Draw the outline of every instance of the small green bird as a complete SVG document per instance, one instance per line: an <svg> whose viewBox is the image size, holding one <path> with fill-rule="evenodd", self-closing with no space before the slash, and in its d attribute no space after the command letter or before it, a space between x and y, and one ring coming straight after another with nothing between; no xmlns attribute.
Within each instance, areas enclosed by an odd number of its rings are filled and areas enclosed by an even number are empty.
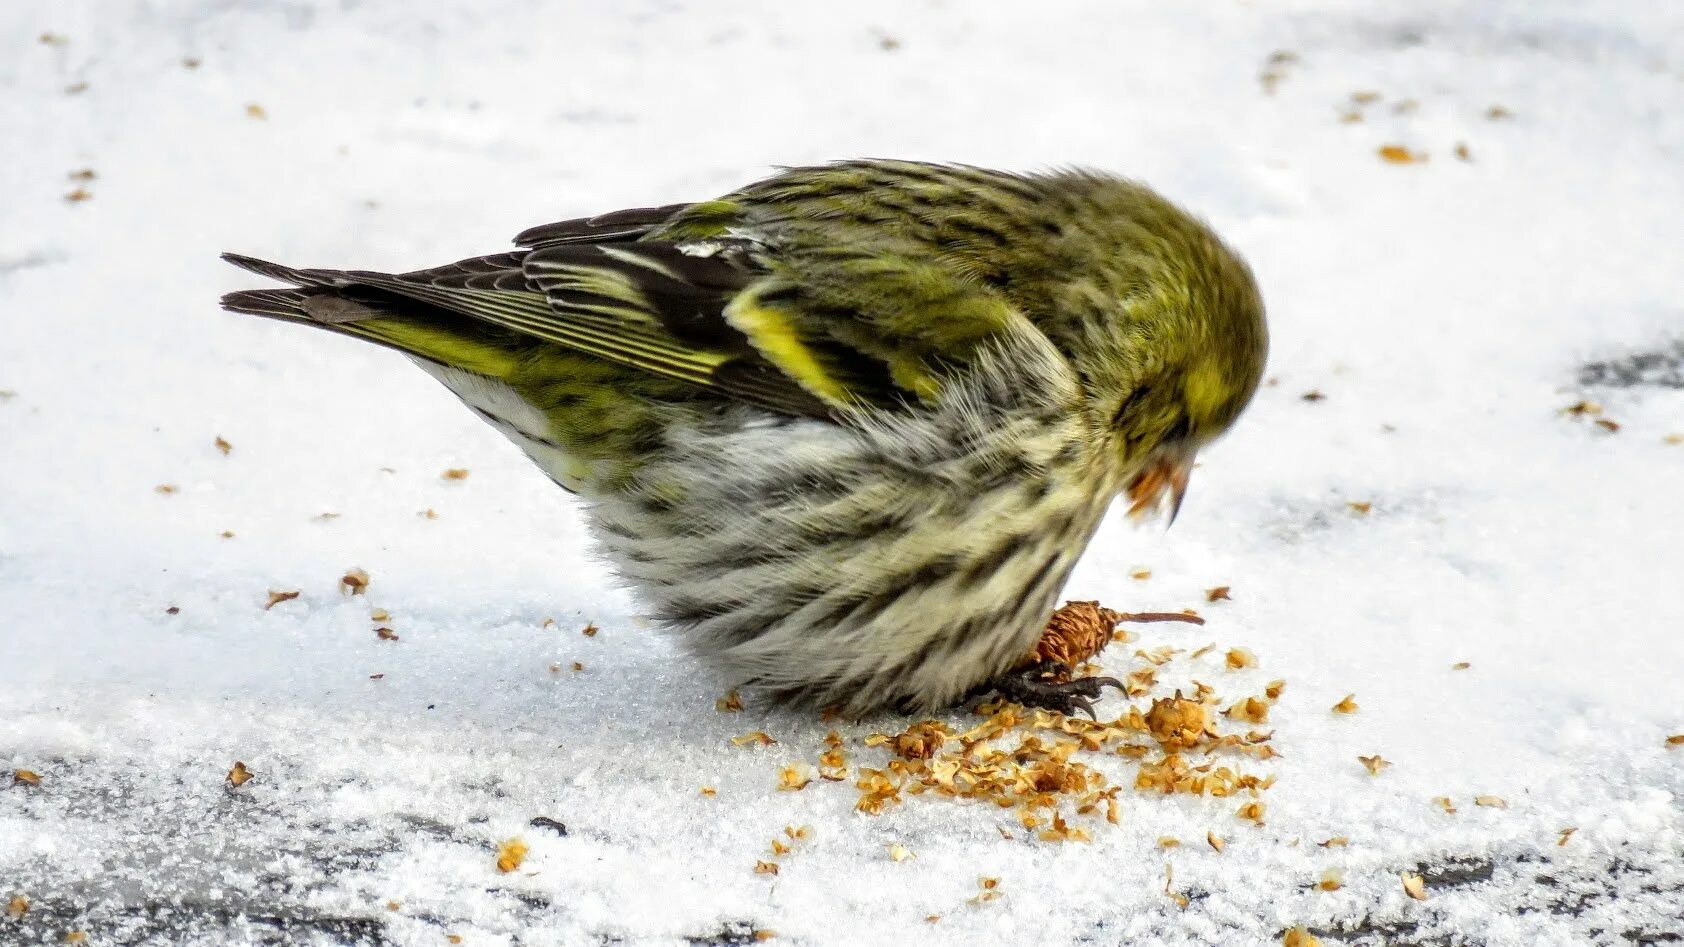
<svg viewBox="0 0 1684 947"><path fill-rule="evenodd" d="M1022 175L962 166L876 160L788 170L716 200L612 213L537 227L518 236L518 250L402 274L285 267L229 253L228 261L295 287L229 293L223 307L363 338L405 353L521 447L554 481L582 497L603 550L657 619L704 659L766 691L860 713L883 707L935 710L986 687L1043 707L1089 710L1103 678L1057 684L1021 667L1072 568L1115 498L1126 491L1136 514L1180 503L1196 451L1229 428L1256 392L1268 348L1263 304L1249 267L1204 224L1142 185L1088 170Z"/></svg>

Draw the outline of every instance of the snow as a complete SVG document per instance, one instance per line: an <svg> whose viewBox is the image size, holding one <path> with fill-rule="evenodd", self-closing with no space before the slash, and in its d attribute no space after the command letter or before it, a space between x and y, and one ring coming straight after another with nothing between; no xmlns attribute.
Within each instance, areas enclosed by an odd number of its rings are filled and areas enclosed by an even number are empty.
<svg viewBox="0 0 1684 947"><path fill-rule="evenodd" d="M1659 942L1684 936L1684 753L1664 741L1684 729L1684 598L1679 595L1684 393L1677 380L1684 327L1684 7L1642 2L1199 3L625 4L22 0L0 13L0 484L0 767L39 772L40 786L0 785L0 900L28 896L30 913L0 922L0 943L57 942L72 929L100 944L521 944L776 942L1263 944L1302 923L1331 943L1546 945ZM837 725L856 764L882 759L858 740L908 720L826 723L789 711L715 712L727 688L649 630L591 554L574 503L405 359L343 339L218 312L218 294L252 283L215 256L235 249L297 264L408 268L496 250L526 225L621 207L709 197L782 165L866 154L1024 168L1086 163L1139 176L1206 216L1252 260L1272 312L1274 382L1204 463L1172 532L1108 522L1067 591L1133 611L1198 607L1207 626L1151 625L1104 656L1112 672L1133 669L1133 647L1219 648L1165 665L1160 693L1198 677L1233 699L1284 678L1262 828L1234 818L1238 800L1124 794L1121 826L1091 820L1092 843L1041 843L1003 810L926 796L875 817L855 813L850 783L777 791L780 765L814 758ZM773 877L751 871L786 824L814 827ZM496 871L497 843L519 835L532 849L517 872ZM1429 154L1425 164L1388 164L1375 150L1394 143ZM1339 120L1358 90L1381 92L1358 123ZM1597 401L1617 433L1559 409ZM1225 648L1249 647L1260 667L1223 672ZM336 589L351 566L373 576L366 597ZM982 875L1001 878L998 901L968 905ZM1397 877L1423 873L1430 899L1408 900ZM390 609L396 643L372 634L374 607ZM1093 757L1116 780L1132 785L1132 762ZM729 737L757 728L780 742L740 748ZM257 775L236 791L223 784L235 759ZM1395 765L1371 777L1355 758L1377 752ZM1339 892L1311 887L1331 867L1346 872ZM540 815L566 822L567 836L527 824ZM303 593L265 611L269 589ZM1360 713L1329 713L1350 692Z"/></svg>

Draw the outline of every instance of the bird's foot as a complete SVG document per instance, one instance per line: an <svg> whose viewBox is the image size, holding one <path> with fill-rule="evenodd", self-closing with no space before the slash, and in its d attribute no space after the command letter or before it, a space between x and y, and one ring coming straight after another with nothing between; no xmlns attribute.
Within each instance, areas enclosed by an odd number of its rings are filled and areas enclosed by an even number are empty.
<svg viewBox="0 0 1684 947"><path fill-rule="evenodd" d="M1096 719L1092 702L1101 696L1104 687L1111 686L1123 692L1124 684L1113 677L1068 677L1071 669L1063 663L1052 660L1045 660L1003 673L972 691L973 696L994 693L1005 699L1027 707L1051 710L1071 717L1078 710Z"/></svg>

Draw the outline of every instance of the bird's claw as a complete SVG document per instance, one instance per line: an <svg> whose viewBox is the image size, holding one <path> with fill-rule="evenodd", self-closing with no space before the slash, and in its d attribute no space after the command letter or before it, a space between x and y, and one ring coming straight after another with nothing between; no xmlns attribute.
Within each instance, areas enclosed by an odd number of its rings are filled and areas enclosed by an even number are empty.
<svg viewBox="0 0 1684 947"><path fill-rule="evenodd" d="M1104 687L1109 686L1124 690L1123 682L1111 677L1081 677L1064 680L1047 680L1045 676L1058 672L1069 673L1069 668L1059 662L1048 660L1007 672L981 685L975 693L995 693L1007 700L1029 707L1050 710L1071 716L1080 711L1097 720L1092 702L1101 696Z"/></svg>

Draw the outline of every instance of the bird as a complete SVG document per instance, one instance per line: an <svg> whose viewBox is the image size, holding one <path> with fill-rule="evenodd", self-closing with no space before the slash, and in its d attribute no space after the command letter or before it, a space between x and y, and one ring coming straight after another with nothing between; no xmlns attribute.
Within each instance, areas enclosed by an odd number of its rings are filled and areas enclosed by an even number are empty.
<svg viewBox="0 0 1684 947"><path fill-rule="evenodd" d="M703 662L768 697L851 713L933 711L988 692L1059 711L1091 710L1101 684L1023 664L1076 562L1119 498L1135 518L1179 511L1197 452L1233 426L1258 389L1269 347L1264 304L1250 266L1203 221L1140 182L1081 168L1018 173L957 164L875 159L788 168L712 200L621 210L534 227L516 236L517 249L404 273L289 267L229 252L226 261L288 286L228 293L223 308L352 336L402 353L515 443L552 481L578 496L599 552L649 616Z"/></svg>

